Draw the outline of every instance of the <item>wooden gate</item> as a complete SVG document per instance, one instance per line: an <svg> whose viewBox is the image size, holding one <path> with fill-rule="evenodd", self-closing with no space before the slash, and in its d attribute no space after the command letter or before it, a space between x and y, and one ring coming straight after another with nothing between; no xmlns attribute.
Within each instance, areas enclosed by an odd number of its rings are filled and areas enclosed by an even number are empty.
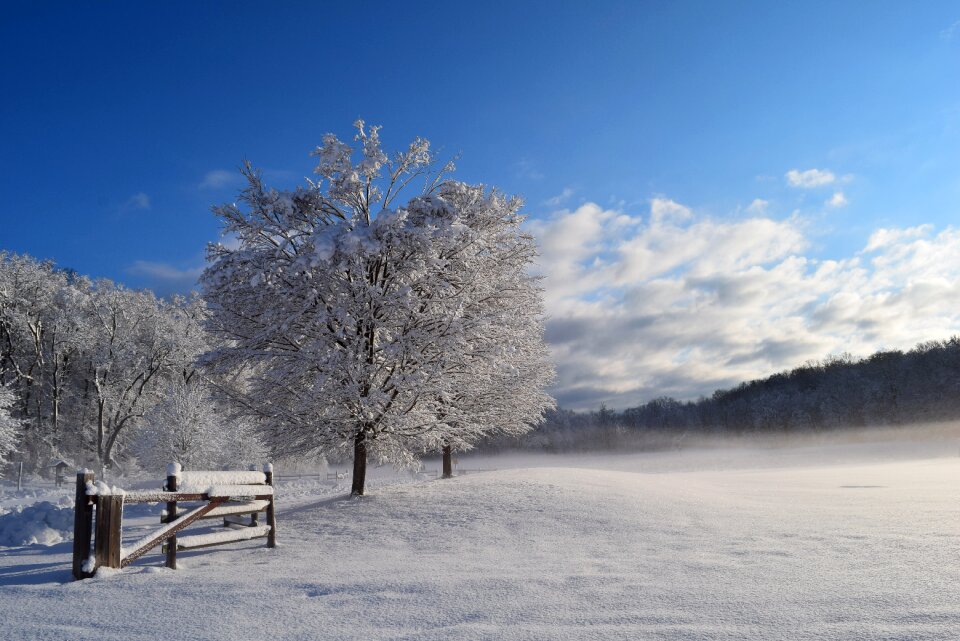
<svg viewBox="0 0 960 641"><path fill-rule="evenodd" d="M93 472L83 471L77 474L73 560L73 576L78 579L91 577L98 567L122 568L161 544L166 544L166 566L175 569L177 551L267 537L267 547L276 547L276 522L272 465L266 464L263 471L233 472L182 472L178 463L168 467L167 483L162 491L127 492L96 486ZM162 527L138 540L125 550L121 545L123 504L166 502ZM178 533L198 520L206 518L224 518L224 527L236 527L241 525L231 518L240 515L252 515L251 524L224 531L177 538ZM265 511L267 524L260 525L255 517ZM181 509L179 503L202 503L190 509ZM93 538L93 553L91 557L91 538Z"/></svg>

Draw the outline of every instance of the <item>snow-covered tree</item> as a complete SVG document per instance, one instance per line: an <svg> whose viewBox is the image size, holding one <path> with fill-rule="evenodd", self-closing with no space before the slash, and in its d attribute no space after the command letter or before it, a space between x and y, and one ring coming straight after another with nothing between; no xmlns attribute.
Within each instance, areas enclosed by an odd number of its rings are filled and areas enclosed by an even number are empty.
<svg viewBox="0 0 960 641"><path fill-rule="evenodd" d="M254 421L247 416L240 415L232 410L229 416L222 414L221 435L220 465L229 469L241 469L248 465L261 463L268 458L269 450L263 441Z"/></svg>
<svg viewBox="0 0 960 641"><path fill-rule="evenodd" d="M12 391L1 385L0 386L0 467L4 466L8 461L9 454L15 451L20 435L21 422L13 417L11 411L15 403L15 397Z"/></svg>
<svg viewBox="0 0 960 641"><path fill-rule="evenodd" d="M354 453L353 493L363 495L367 457L403 464L413 462L426 443L472 442L465 430L477 425L464 419L465 404L453 402L459 392L479 391L461 354L476 351L474 365L487 358L486 376L497 358L509 358L512 348L509 344L493 355L493 341L477 333L492 328L491 314L482 314L484 306L497 309L497 296L481 296L482 259L493 246L475 251L484 233L465 209L454 205L455 189L435 170L427 141L417 138L407 150L390 157L380 149L378 130L357 122L358 161L354 150L329 133L317 151L320 181L290 193L265 189L259 174L247 166L248 185L238 203L215 208L227 232L239 240L237 248L213 246L202 283L211 311L211 328L225 343L208 358L219 371L241 372L245 384L237 398L269 427L270 444L278 454ZM394 204L421 177L425 183L405 205Z"/></svg>

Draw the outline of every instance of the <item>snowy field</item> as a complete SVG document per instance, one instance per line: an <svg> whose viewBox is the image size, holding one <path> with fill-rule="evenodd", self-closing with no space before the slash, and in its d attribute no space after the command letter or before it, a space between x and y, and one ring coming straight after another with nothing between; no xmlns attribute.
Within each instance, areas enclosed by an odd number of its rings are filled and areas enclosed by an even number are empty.
<svg viewBox="0 0 960 641"><path fill-rule="evenodd" d="M70 543L0 548L0 635L11 640L318 639L940 639L960 639L960 460L955 440L923 444L904 443L610 456L499 457L461 460L460 467L495 467L499 469L441 481L380 473L367 497L353 499L322 481L293 482L281 488L277 550L264 549L261 541L181 554L183 570L163 570L159 554L148 555L130 569L81 582L70 581ZM143 507L124 514L131 536L156 522L156 514Z"/></svg>

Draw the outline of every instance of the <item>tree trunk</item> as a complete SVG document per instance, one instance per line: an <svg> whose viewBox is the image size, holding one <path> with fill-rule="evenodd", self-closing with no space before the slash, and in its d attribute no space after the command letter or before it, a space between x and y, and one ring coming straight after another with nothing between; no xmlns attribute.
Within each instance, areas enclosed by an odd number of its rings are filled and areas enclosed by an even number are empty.
<svg viewBox="0 0 960 641"><path fill-rule="evenodd" d="M452 478L453 474L452 465L452 450L451 445L447 444L443 446L442 478Z"/></svg>
<svg viewBox="0 0 960 641"><path fill-rule="evenodd" d="M97 403L98 414L97 415L97 453L101 479L105 480L105 469L106 461L104 453L104 443L105 429L104 430L105 412L104 402L101 398Z"/></svg>
<svg viewBox="0 0 960 641"><path fill-rule="evenodd" d="M60 362L54 355L53 386L53 430L58 442L59 440L59 421L61 396L62 392L61 387L62 384L60 372ZM59 448L59 441L57 444Z"/></svg>
<svg viewBox="0 0 960 641"><path fill-rule="evenodd" d="M367 464L367 455L365 437L365 432L360 432L355 437L354 457L352 487L351 494L357 496L362 496L364 493L366 468Z"/></svg>

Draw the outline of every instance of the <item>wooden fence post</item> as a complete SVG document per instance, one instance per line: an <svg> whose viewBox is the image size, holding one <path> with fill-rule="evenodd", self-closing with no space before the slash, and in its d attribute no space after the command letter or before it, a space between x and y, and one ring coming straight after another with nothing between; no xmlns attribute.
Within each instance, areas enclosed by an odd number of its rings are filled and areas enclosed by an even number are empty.
<svg viewBox="0 0 960 641"><path fill-rule="evenodd" d="M167 466L167 475L166 490L170 492L177 492L179 485L179 477L182 467L179 463L174 462ZM177 538L175 534L166 541L166 567L172 569L177 569L177 562L176 558L177 548ZM177 519L177 501L170 501L166 503L167 517L166 522L169 523Z"/></svg>
<svg viewBox="0 0 960 641"><path fill-rule="evenodd" d="M94 482L94 473L85 469L77 471L76 478L74 533L72 573L75 579L90 578L93 574L93 567L86 571L84 567L90 555L93 526L93 508L86 493L86 484Z"/></svg>
<svg viewBox="0 0 960 641"><path fill-rule="evenodd" d="M250 515L251 517L251 527L255 527L259 525L259 512L254 512ZM249 471L256 471L257 466L254 464L249 465ZM272 479L272 472L271 477ZM225 523L226 525L226 518Z"/></svg>
<svg viewBox="0 0 960 641"><path fill-rule="evenodd" d="M122 493L115 495L97 495L96 535L95 540L95 555L97 567L121 568L121 540L123 497Z"/></svg>
<svg viewBox="0 0 960 641"><path fill-rule="evenodd" d="M268 537L267 548L276 548L276 527L275 504L275 494L271 494L266 513L267 523L270 527ZM272 487L274 485L273 480L273 467L271 463L266 463L263 468L266 484Z"/></svg>

